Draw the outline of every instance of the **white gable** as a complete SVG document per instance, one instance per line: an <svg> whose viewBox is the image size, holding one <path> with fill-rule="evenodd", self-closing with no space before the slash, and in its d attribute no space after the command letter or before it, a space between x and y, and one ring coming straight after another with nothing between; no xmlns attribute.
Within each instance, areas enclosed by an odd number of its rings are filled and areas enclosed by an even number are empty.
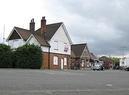
<svg viewBox="0 0 129 95"><path fill-rule="evenodd" d="M14 40L9 40L8 43L9 46L11 46L11 48L16 48L21 46L25 44L25 41L22 39L12 39Z"/></svg>
<svg viewBox="0 0 129 95"><path fill-rule="evenodd" d="M89 58L90 54L89 56L89 52L86 47L85 47L81 56L81 58Z"/></svg>
<svg viewBox="0 0 129 95"><path fill-rule="evenodd" d="M8 45L12 48L17 48L25 44L25 42L21 36L17 31L14 27L7 39ZM17 36L18 34L20 38L18 39L13 39L9 40L9 39L12 35L15 31L17 34Z"/></svg>
<svg viewBox="0 0 129 95"><path fill-rule="evenodd" d="M24 40L23 39L22 36L19 34L15 28L13 28L13 29L9 35L7 39L8 42L9 40L9 39L12 35L15 31L20 37L20 39Z"/></svg>
<svg viewBox="0 0 129 95"><path fill-rule="evenodd" d="M51 47L50 50L50 52L63 54L67 54L70 55L71 53L71 40L67 32L67 30L66 30L64 25L62 24L51 39L49 43Z"/></svg>
<svg viewBox="0 0 129 95"><path fill-rule="evenodd" d="M31 35L26 42L26 44L33 44L39 46L40 46L40 44L37 40L33 35ZM41 48L43 52L48 52L49 50L49 48L47 47L42 46Z"/></svg>
<svg viewBox="0 0 129 95"><path fill-rule="evenodd" d="M40 46L40 44L39 43L33 35L31 35L26 42L28 44L32 44Z"/></svg>

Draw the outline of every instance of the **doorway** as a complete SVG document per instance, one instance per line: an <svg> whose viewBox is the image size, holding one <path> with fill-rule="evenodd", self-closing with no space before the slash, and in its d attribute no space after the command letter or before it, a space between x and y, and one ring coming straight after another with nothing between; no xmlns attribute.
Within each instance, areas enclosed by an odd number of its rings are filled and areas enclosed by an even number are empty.
<svg viewBox="0 0 129 95"><path fill-rule="evenodd" d="M61 59L61 70L65 69L64 68L64 61L65 60Z"/></svg>

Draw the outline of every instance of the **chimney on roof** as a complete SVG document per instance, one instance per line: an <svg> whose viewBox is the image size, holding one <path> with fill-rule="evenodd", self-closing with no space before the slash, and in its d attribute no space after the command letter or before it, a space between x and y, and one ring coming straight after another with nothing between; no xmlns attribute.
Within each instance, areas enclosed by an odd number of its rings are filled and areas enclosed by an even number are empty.
<svg viewBox="0 0 129 95"><path fill-rule="evenodd" d="M45 17L46 16L42 17L41 22L41 33L42 35L45 31L46 33L46 21Z"/></svg>
<svg viewBox="0 0 129 95"><path fill-rule="evenodd" d="M30 26L30 32L33 33L34 33L35 29L35 24L34 19L35 18L31 19Z"/></svg>

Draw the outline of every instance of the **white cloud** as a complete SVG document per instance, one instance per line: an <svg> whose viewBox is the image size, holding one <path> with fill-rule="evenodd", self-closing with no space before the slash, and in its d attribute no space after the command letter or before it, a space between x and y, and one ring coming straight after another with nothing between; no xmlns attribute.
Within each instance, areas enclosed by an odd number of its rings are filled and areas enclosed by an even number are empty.
<svg viewBox="0 0 129 95"><path fill-rule="evenodd" d="M75 43L87 42L89 46L92 51L98 54L115 54L113 55L121 54L121 52L120 48L126 46L128 49L125 51L129 51L129 37L128 39L129 31L129 5L129 0L73 0L22 0L3 0L1 1L0 2L0 14L1 12L0 19L0 38L2 38L3 27L5 23L6 30L5 34L7 38L7 36L10 32L14 26L17 26L25 28L29 28L29 23L31 18L35 18L36 26L36 28L40 27L40 20L42 16L46 16L47 22L49 23L60 22L64 22L72 39Z"/></svg>

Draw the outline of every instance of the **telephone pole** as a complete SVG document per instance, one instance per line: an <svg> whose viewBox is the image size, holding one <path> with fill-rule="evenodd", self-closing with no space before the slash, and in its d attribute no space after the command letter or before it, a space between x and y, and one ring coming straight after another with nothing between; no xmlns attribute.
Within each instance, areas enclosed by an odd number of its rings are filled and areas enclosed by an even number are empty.
<svg viewBox="0 0 129 95"><path fill-rule="evenodd" d="M3 45L5 42L5 25L4 23L3 32Z"/></svg>

